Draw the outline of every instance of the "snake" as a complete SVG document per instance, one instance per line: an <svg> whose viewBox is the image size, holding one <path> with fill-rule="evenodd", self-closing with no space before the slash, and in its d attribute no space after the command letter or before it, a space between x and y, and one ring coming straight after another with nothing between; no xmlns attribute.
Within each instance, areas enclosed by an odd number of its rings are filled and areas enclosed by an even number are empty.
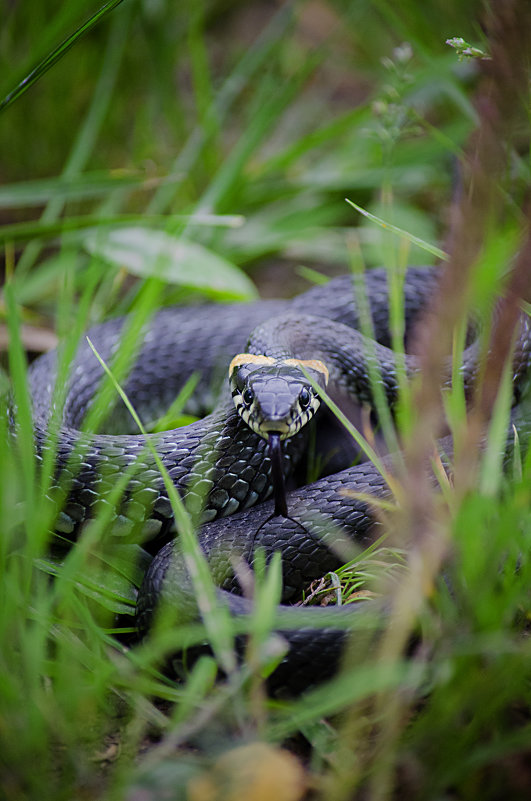
<svg viewBox="0 0 531 801"><path fill-rule="evenodd" d="M337 669L352 620L362 618L357 609L301 609L288 606L311 582L344 563L345 549L372 544L379 526L372 505L359 496L385 497L390 491L380 470L369 460L352 464L352 451L331 460L322 477L306 485L301 466L309 445L325 428L319 389L360 406L373 404L374 384L370 362L377 365L377 381L391 407L398 399L401 370L412 376L419 368L417 356L397 356L391 348L388 271L378 267L365 273L361 303L350 275L341 276L288 300L261 300L247 303L195 305L160 309L142 328L136 348L129 355L124 391L146 424L157 418L194 374L197 386L186 410L201 418L186 426L154 433L137 433L126 407L118 398L95 432L84 427L106 376L102 363L114 363L127 336L129 317L115 318L91 328L88 340L81 340L70 364L64 365L59 348L43 355L30 366L29 375L36 453L41 461L51 449L56 467L53 484L62 502L53 527L59 536L74 541L121 482L123 494L111 513L113 534L147 542L154 556L139 593L136 617L138 631L147 632L162 600L179 609L176 619L187 620L197 614L197 603L180 542L172 505L149 440L197 526L199 542L223 601L236 616L248 614L253 602L242 596L235 564L242 561L252 567L259 551L267 561L278 551L282 559L282 603L276 624L285 639L287 651L268 680L273 692L298 692L331 676ZM403 296L406 346L438 283L438 269L411 266L404 275ZM527 319L523 316L512 366L515 392L528 372L531 355L531 336ZM478 367L478 342L474 339L464 351L462 372L466 392L473 386ZM371 340L360 333L364 308L371 320ZM66 375L66 382L58 388L58 377Z"/></svg>

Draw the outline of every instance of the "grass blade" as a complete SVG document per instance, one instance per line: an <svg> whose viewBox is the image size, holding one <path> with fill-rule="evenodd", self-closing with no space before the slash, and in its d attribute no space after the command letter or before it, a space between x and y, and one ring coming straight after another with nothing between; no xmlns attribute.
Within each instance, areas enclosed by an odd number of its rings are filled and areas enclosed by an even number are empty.
<svg viewBox="0 0 531 801"><path fill-rule="evenodd" d="M122 0L110 0L106 4L57 47L30 72L0 103L0 113L4 111L28 90L33 85L53 66L75 45L77 41L99 23L102 19L122 2Z"/></svg>
<svg viewBox="0 0 531 801"><path fill-rule="evenodd" d="M346 202L362 215L385 230L390 231L407 240L434 256L442 260L447 260L448 256L445 252L435 246L392 224L387 222L368 211L347 198L345 198Z"/></svg>

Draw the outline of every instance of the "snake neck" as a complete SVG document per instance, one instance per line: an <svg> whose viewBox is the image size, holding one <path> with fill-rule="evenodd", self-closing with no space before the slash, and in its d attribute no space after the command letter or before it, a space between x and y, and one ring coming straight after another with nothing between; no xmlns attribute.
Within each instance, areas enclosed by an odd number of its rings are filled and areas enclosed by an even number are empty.
<svg viewBox="0 0 531 801"><path fill-rule="evenodd" d="M365 337L359 332L343 324L312 315L300 315L287 314L266 322L255 330L248 346L251 353L266 352L276 359L287 359L298 360L303 363L308 360L317 360L325 366L331 385L351 395L361 403L374 403L371 367L378 367L379 382L383 385L388 402L393 405L398 395L398 360L396 355L386 347ZM407 373L414 372L417 367L415 357L408 357L405 364Z"/></svg>

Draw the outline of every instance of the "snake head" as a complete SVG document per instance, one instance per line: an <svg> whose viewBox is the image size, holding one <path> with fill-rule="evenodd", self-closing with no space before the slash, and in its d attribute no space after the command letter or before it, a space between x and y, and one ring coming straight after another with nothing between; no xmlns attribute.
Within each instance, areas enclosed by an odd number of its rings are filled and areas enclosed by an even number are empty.
<svg viewBox="0 0 531 801"><path fill-rule="evenodd" d="M232 395L238 413L250 428L268 441L270 434L279 435L280 439L285 439L294 435L313 417L320 405L320 399L309 377L321 387L325 388L328 378L328 370L322 362L317 360L277 359L249 354L240 354L231 361L229 372Z"/></svg>

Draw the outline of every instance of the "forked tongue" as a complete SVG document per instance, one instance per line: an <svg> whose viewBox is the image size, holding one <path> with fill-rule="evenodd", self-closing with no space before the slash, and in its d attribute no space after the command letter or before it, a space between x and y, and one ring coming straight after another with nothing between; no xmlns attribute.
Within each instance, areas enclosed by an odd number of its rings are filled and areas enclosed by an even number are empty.
<svg viewBox="0 0 531 801"><path fill-rule="evenodd" d="M288 517L285 483L283 468L282 450L280 434L270 432L268 437L269 449L269 453L271 461L271 471L273 487L273 493L275 504L275 515Z"/></svg>

